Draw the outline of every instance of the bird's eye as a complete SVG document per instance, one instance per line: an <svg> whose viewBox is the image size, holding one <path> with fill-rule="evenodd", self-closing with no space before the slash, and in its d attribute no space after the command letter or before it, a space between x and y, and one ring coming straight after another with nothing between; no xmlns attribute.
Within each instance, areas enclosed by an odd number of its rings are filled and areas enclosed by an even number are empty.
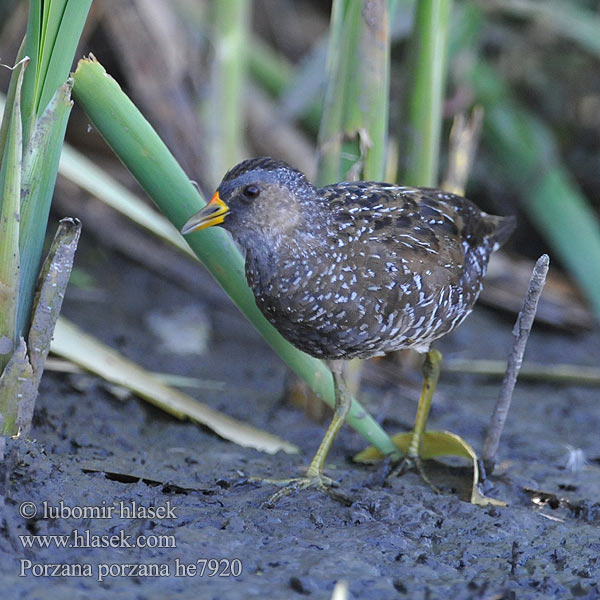
<svg viewBox="0 0 600 600"><path fill-rule="evenodd" d="M254 185L249 185L244 188L243 193L246 199L250 199L251 200L256 198L260 193L260 189L258 186Z"/></svg>

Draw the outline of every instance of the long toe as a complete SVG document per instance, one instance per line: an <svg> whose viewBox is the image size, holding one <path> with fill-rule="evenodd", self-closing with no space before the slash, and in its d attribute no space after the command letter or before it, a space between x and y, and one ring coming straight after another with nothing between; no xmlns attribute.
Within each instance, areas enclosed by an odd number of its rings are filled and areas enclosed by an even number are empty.
<svg viewBox="0 0 600 600"><path fill-rule="evenodd" d="M281 484L285 486L270 496L262 506L266 508L273 508L277 502L283 498L294 494L300 491L310 489L316 489L326 494L333 499L347 506L351 505L353 501L350 497L338 490L339 484L334 480L321 474L279 481L269 480L268 483Z"/></svg>

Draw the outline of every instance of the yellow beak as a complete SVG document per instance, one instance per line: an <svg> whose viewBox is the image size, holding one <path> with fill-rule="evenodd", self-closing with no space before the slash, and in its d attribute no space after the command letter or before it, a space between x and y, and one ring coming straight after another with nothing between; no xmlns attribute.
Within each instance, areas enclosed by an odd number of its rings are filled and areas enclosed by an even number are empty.
<svg viewBox="0 0 600 600"><path fill-rule="evenodd" d="M229 207L220 197L218 192L215 192L208 204L190 218L184 225L181 230L181 234L186 234L204 229L222 223L229 211Z"/></svg>

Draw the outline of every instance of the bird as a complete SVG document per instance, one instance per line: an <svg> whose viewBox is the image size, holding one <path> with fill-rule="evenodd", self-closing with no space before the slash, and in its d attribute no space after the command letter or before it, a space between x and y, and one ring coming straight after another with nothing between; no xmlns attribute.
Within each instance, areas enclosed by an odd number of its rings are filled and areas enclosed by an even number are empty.
<svg viewBox="0 0 600 600"><path fill-rule="evenodd" d="M305 476L280 481L284 487L269 498L268 506L299 489L314 488L330 493L337 483L323 473L327 454L350 409L352 399L344 383L343 362L355 358L365 359L408 348L427 354L423 365L424 382L407 458L419 466L419 450L442 358L431 344L457 327L470 313L480 293L490 255L504 243L515 228L515 218L486 214L468 199L439 189L405 186L382 182L348 181L317 188L300 171L270 156L243 160L226 173L209 203L186 222L181 231L184 235L218 225L229 231L245 255L245 274L259 310L281 335L302 351L328 362L333 376L335 403L333 418Z"/></svg>

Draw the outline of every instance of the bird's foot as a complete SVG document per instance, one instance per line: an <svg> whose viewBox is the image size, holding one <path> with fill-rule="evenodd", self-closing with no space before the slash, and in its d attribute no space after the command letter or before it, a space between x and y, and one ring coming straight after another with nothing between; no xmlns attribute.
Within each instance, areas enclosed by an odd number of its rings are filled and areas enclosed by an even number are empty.
<svg viewBox="0 0 600 600"><path fill-rule="evenodd" d="M352 499L337 489L340 486L338 482L326 476L319 472L313 473L308 472L307 476L287 479L262 479L262 483L267 483L283 487L268 498L261 506L265 508L273 508L276 503L283 498L307 489L316 489L326 494L333 499L347 506L352 505Z"/></svg>
<svg viewBox="0 0 600 600"><path fill-rule="evenodd" d="M438 494L442 493L440 489L434 484L432 482L424 471L423 464L420 457L418 456L405 456L400 461L391 471L389 476L400 476L409 471L416 471L417 473L422 479L434 492Z"/></svg>

